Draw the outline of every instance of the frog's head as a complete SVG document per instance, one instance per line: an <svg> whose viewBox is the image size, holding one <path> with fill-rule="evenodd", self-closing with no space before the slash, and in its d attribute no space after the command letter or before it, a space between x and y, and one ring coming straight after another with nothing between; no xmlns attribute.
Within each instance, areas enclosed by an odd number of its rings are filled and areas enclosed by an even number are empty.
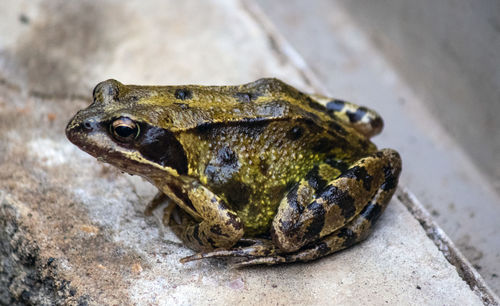
<svg viewBox="0 0 500 306"><path fill-rule="evenodd" d="M168 128L159 124L152 123L151 117L159 116L138 101L151 93L143 87L135 86L126 86L115 80L108 80L98 84L95 88L93 94L93 103L85 109L81 110L71 119L66 128L67 138L81 149L102 161L112 164L124 171L152 178L157 174L164 175L168 173L175 176L187 173L187 160L183 147Z"/></svg>

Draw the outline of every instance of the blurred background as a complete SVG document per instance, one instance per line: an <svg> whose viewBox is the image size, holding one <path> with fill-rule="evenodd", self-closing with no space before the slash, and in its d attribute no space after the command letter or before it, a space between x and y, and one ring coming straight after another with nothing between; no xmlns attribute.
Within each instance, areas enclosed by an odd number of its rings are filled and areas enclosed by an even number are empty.
<svg viewBox="0 0 500 306"><path fill-rule="evenodd" d="M189 83L204 84L240 84L266 76L278 77L306 91L316 91L373 108L383 116L386 129L373 140L380 147L390 147L400 151L403 161L402 184L412 191L495 291L500 294L500 122L500 2L495 0L469 1L465 0L421 1L318 0L308 1L291 0L199 1L138 1L51 1L33 0L29 1L0 1L0 83L6 88L15 89L27 96L51 99L76 98L79 104L66 104L54 109L30 109L30 99L16 101L20 115L30 112L36 117L60 120L88 104L93 86L104 79L115 78L124 83L160 85ZM231 12L240 10L251 13L232 17ZM266 51L270 46L276 52L272 58ZM261 39L270 30L278 34ZM258 19L265 32L257 26L253 19ZM222 16L227 23L213 22Z"/></svg>

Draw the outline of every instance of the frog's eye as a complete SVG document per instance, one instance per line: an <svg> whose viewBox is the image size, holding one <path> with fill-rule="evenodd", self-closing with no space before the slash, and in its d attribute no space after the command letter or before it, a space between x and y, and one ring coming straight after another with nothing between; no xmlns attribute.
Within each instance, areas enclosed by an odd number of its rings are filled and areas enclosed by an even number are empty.
<svg viewBox="0 0 500 306"><path fill-rule="evenodd" d="M121 117L113 121L110 126L111 133L116 140L120 142L129 142L135 139L139 134L139 127L134 121L129 118L125 117Z"/></svg>

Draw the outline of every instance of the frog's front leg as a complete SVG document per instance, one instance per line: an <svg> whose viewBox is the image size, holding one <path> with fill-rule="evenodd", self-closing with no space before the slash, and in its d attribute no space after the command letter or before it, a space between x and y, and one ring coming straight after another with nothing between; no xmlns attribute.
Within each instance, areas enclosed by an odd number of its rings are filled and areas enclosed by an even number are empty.
<svg viewBox="0 0 500 306"><path fill-rule="evenodd" d="M188 200L198 215L200 220L186 213L177 207L173 214L170 226L176 235L189 247L195 250L204 251L211 250L217 248L230 248L242 237L244 232L242 222L235 212L229 209L222 199L206 188L198 183L192 183L186 192Z"/></svg>
<svg viewBox="0 0 500 306"><path fill-rule="evenodd" d="M393 150L385 149L359 160L337 178L316 190L318 184L303 181L289 192L280 204L277 214L273 220L272 233L273 242L282 252L291 253L332 233L346 226L360 214L362 210L382 192L384 196L383 208L390 199L396 187L401 168L401 161L398 153ZM314 198L310 200L312 194L317 194Z"/></svg>

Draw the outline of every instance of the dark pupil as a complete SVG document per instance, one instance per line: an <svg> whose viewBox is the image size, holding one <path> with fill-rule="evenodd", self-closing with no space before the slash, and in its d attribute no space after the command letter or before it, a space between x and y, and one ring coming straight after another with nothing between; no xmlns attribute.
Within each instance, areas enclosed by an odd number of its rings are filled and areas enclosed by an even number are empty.
<svg viewBox="0 0 500 306"><path fill-rule="evenodd" d="M132 135L135 131L133 128L126 126L119 126L115 128L115 130L116 134L121 137L126 138Z"/></svg>

